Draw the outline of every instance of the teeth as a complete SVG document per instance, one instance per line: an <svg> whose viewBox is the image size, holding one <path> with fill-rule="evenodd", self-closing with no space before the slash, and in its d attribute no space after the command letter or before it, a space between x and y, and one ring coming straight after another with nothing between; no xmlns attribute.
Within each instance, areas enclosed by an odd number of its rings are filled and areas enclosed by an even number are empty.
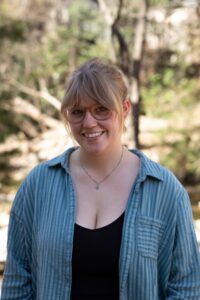
<svg viewBox="0 0 200 300"><path fill-rule="evenodd" d="M104 132L95 132L93 133L85 133L84 135L89 138L94 138L99 136Z"/></svg>

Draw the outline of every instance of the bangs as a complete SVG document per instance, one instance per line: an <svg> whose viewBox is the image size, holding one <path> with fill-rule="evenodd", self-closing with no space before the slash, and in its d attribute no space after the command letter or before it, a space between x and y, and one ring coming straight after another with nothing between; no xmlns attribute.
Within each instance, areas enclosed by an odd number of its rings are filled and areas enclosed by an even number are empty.
<svg viewBox="0 0 200 300"><path fill-rule="evenodd" d="M65 95L63 101L61 109L62 113L66 109L72 108L76 106L80 106L82 103L86 103L92 100L93 101L109 109L114 110L118 112L120 109L119 105L120 101L118 100L119 96L114 94L114 88L112 88L111 84L108 84L104 78L98 78L101 76L94 76L97 74L74 74L80 76L76 76L76 81L73 75L69 80Z"/></svg>

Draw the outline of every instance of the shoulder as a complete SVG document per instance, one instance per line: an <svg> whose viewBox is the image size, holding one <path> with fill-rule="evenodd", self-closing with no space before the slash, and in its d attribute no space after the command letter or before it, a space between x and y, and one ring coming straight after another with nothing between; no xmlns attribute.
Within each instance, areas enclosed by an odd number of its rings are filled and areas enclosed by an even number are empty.
<svg viewBox="0 0 200 300"><path fill-rule="evenodd" d="M183 186L176 176L169 169L154 161L147 157L142 151L136 150L132 150L133 153L139 156L140 160L139 180L144 183L143 185L147 192L151 194L154 193L165 199L177 199L182 195L186 193L186 192Z"/></svg>
<svg viewBox="0 0 200 300"><path fill-rule="evenodd" d="M47 196L56 185L61 184L65 182L65 178L64 174L66 174L65 165L66 167L66 161L69 154L72 150L71 148L66 151L62 153L62 154L51 159L40 163L33 168L27 175L21 183L18 189L14 199L11 212L16 214L20 218L24 214L25 210L33 211L33 207L37 206L36 203L42 203Z"/></svg>
<svg viewBox="0 0 200 300"><path fill-rule="evenodd" d="M140 190L141 196L140 207L142 215L149 216L158 220L162 220L165 224L170 223L174 224L176 220L177 213L181 205L185 206L183 207L189 206L189 198L187 193L185 189L181 183L178 179L170 170L156 162L148 158L145 154L140 151L135 153L140 156L140 173L138 177L138 181L140 182Z"/></svg>
<svg viewBox="0 0 200 300"><path fill-rule="evenodd" d="M179 185L181 185L181 184L177 178L174 173L164 166L159 163L154 161L141 151L139 150L133 150L133 154L134 153L140 157L140 170L143 176L147 176L155 178L166 183L169 181L171 182L169 183L173 182Z"/></svg>
<svg viewBox="0 0 200 300"><path fill-rule="evenodd" d="M32 169L30 171L21 183L18 189L15 197L14 206L25 201L26 203L30 201L40 194L45 193L45 189L49 189L50 186L53 181L58 182L59 180L67 170L66 163L68 156L72 149L70 148L64 152L60 155L53 158L49 160L41 162ZM57 178L57 181L54 179Z"/></svg>
<svg viewBox="0 0 200 300"><path fill-rule="evenodd" d="M55 173L59 173L59 171L64 171L68 172L68 163L69 157L72 151L76 148L72 147L70 148L69 148L65 151L59 155L49 160L45 161L42 162L37 165L29 172L24 181L27 183L35 183L40 180L47 180L51 174Z"/></svg>

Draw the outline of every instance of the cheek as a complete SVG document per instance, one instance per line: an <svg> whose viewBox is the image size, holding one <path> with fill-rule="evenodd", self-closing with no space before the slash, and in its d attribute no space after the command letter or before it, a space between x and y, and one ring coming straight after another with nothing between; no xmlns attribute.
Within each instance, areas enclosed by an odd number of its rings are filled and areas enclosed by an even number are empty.
<svg viewBox="0 0 200 300"><path fill-rule="evenodd" d="M70 129L72 134L79 132L78 131L78 127L80 126L74 125L70 125Z"/></svg>
<svg viewBox="0 0 200 300"><path fill-rule="evenodd" d="M122 131L122 120L120 121L119 117L117 117L113 119L110 124L111 131L112 131L114 135L120 135Z"/></svg>
<svg viewBox="0 0 200 300"><path fill-rule="evenodd" d="M72 138L73 139L78 140L78 136L80 136L80 130L79 126L73 125L69 127L70 129L70 134Z"/></svg>

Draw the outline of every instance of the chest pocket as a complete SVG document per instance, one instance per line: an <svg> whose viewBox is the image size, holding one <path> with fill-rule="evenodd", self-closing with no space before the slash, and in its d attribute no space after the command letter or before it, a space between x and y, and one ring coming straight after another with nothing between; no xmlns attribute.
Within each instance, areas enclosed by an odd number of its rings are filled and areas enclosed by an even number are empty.
<svg viewBox="0 0 200 300"><path fill-rule="evenodd" d="M140 216L138 219L137 228L137 246L138 252L140 255L154 259L157 259L158 255L159 249L161 245L166 224L163 222L159 220L144 216Z"/></svg>

